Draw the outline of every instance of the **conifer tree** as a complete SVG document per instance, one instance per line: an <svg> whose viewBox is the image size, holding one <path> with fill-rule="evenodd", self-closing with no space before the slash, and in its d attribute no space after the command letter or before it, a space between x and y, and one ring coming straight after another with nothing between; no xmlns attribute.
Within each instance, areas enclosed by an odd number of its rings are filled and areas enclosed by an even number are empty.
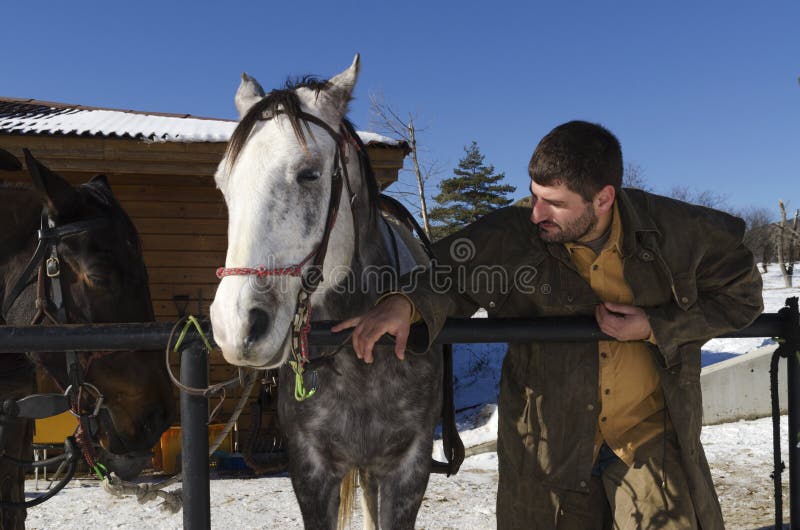
<svg viewBox="0 0 800 530"><path fill-rule="evenodd" d="M505 177L503 172L495 174L494 165L486 165L484 158L479 149L477 144L474 140L470 145L464 147L465 155L453 170L454 176L442 180L439 185L440 193L433 197L436 205L430 212L429 216L432 222L432 239L436 240L446 236L475 221L493 210L509 205L514 199L506 197L515 191L516 187L502 183Z"/></svg>

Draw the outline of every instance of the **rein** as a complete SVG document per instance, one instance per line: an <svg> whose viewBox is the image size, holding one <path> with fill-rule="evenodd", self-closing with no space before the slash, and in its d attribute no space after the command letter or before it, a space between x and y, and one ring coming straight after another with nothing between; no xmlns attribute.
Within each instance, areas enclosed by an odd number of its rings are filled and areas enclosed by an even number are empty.
<svg viewBox="0 0 800 530"><path fill-rule="evenodd" d="M323 279L322 270L329 240L336 222L343 186L346 185L350 201L354 224L355 248L358 249L358 225L355 198L350 185L345 152L348 144L360 149L359 145L343 126L338 133L325 122L314 115L300 111L297 116L324 129L335 142L333 168L331 174L331 191L325 225L321 241L301 262L284 267L271 269L261 266L253 268L241 267L219 267L215 273L219 279L235 275L264 277L273 276L292 276L301 278L301 288L298 293L295 310L291 326L287 333L290 343L290 348L293 359L290 364L295 374L295 397L299 402L309 398L316 392L316 382L312 381L312 388L306 390L303 375L309 360L308 341L311 319L310 297L316 290ZM279 110L275 115L285 113Z"/></svg>
<svg viewBox="0 0 800 530"><path fill-rule="evenodd" d="M93 361L112 352L93 352L83 364L76 351L66 351L66 382L60 381L55 372L42 361L37 361L53 379L62 391L64 395L34 395L24 399L33 399L22 413L14 400L9 400L5 403L2 412L10 417L41 418L57 414L67 410L79 419L74 435L65 441L65 453L61 458L40 464L14 459L4 454L2 459L21 467L29 468L40 467L57 462L68 465L67 473L53 490L44 495L25 502L1 502L2 507L17 508L27 508L40 504L54 495L70 481L74 474L77 459L82 456L94 473L101 478L108 474L107 469L97 461L94 436L98 428L97 423L104 401L104 396L96 387L83 379ZM40 228L37 232L37 247L2 305L4 317L25 289L34 281L34 270L36 285L35 314L29 325L63 324L68 320L64 300L60 261L57 246L62 238L83 233L108 222L101 218L84 220L57 226L45 207L41 215ZM95 397L93 404L89 404L91 397ZM47 282L51 287L48 296Z"/></svg>

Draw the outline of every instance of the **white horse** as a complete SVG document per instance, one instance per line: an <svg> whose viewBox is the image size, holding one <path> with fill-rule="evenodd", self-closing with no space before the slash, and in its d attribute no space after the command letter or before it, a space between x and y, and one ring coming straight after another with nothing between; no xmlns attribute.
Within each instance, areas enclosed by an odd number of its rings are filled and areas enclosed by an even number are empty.
<svg viewBox="0 0 800 530"><path fill-rule="evenodd" d="M324 356L325 363L304 364L308 353L303 332L312 311L315 319L342 320L362 313L373 305L379 292L392 286L379 284L386 275L369 273L392 266L398 258L386 223L377 210L377 188L364 148L345 116L359 70L358 55L350 67L328 81L306 80L266 94L256 81L244 74L235 99L241 119L215 177L230 212L226 266L217 272L222 279L210 311L215 338L227 361L235 365L262 368L280 367L279 418L287 440L290 474L306 528L334 529L351 503L356 469L362 484L365 528L413 528L430 473L433 434L441 408L442 354L407 355L401 362L388 346L377 349L375 362L368 365L357 359L350 347L333 356L331 350L311 349L312 357Z"/></svg>

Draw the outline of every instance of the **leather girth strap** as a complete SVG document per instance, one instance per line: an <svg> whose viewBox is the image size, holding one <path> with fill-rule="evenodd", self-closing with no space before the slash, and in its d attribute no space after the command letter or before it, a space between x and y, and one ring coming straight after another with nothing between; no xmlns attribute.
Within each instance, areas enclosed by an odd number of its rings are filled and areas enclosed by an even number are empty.
<svg viewBox="0 0 800 530"><path fill-rule="evenodd" d="M442 387L443 393L441 417L442 427L442 442L443 450L447 463L433 460L431 472L449 475L457 473L465 457L465 449L457 428L455 415L453 369L453 348L451 344L445 344L443 348L443 354ZM382 194L380 197L379 208L415 231L426 252L431 259L434 257L431 242L416 220L402 203L391 197Z"/></svg>

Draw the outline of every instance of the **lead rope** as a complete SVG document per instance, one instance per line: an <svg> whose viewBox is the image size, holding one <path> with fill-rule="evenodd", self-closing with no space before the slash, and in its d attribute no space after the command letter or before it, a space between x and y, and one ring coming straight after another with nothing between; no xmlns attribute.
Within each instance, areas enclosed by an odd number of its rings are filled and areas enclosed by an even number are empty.
<svg viewBox="0 0 800 530"><path fill-rule="evenodd" d="M165 501L160 505L160 509L174 514L181 510L183 504L181 487L171 491L163 491L168 487L182 481L182 472L162 482L140 484L124 481L112 472L103 476L101 484L104 490L115 497L135 496L140 504L159 499ZM215 452L230 432L248 401L258 379L259 370L249 370L245 376L240 370L240 376L227 382L204 389L186 387L178 382L179 388L188 390L193 395L201 395L208 398L212 393L212 389L222 388L223 394L225 386L229 386L231 381L240 382L244 388L243 392L231 416L223 429L209 446L209 458ZM209 352L211 351L211 344L205 336L197 319L191 315L185 319L179 320L173 328L166 348L167 364L169 368L169 359L170 345L175 332L182 321L187 321L175 345L175 350L181 344L192 325L196 328ZM221 406L221 402L211 414L211 418ZM170 377L176 382L170 369L168 369Z"/></svg>
<svg viewBox="0 0 800 530"><path fill-rule="evenodd" d="M291 337L290 350L294 360L288 362L295 376L294 398L298 401L303 401L315 395L317 388L316 370L312 371L311 389L306 388L304 375L306 366L309 362L308 341L308 335L310 331L311 314L310 294L302 287L298 294L297 309L293 320Z"/></svg>

